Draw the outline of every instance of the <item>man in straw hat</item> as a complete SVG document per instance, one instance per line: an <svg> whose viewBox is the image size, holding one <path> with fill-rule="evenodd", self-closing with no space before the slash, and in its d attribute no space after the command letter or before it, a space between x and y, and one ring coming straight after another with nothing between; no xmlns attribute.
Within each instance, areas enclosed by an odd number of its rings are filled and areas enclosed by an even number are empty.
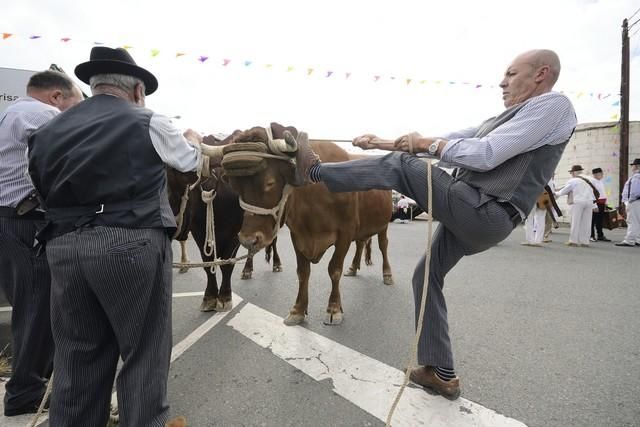
<svg viewBox="0 0 640 427"><path fill-rule="evenodd" d="M201 160L200 135L190 130L182 135L167 118L145 108L145 97L157 91L158 83L153 74L138 65L124 48L93 47L89 61L76 66L75 75L90 86L93 96L42 127L29 140L29 172L46 208L47 225L38 238L45 243L52 278L51 303L52 328L56 348L50 418L51 426L105 426L108 420L112 385L119 357L124 360L116 382L121 426L162 426L168 420L167 380L172 342L171 327L172 255L170 237L177 227L167 198L165 164L181 171L192 171L198 168ZM171 425L185 425L182 417Z"/></svg>
<svg viewBox="0 0 640 427"><path fill-rule="evenodd" d="M627 232L623 241L615 244L617 246L625 247L640 246L640 162L640 158L636 158L630 165L632 166L632 174L626 182L622 191L622 200L626 207L626 212Z"/></svg>
<svg viewBox="0 0 640 427"><path fill-rule="evenodd" d="M569 240L565 243L569 246L576 247L580 246L585 247L589 247L589 240L591 224L592 212L595 200L599 198L599 193L591 181L587 178L581 176L583 169L581 165L573 165L569 171L572 178L568 180L566 184L560 191L556 192L557 197L568 195L568 202L571 206L570 227L570 233Z"/></svg>
<svg viewBox="0 0 640 427"><path fill-rule="evenodd" d="M478 126L437 137L427 138L415 133L403 136L390 143L385 143L369 134L354 138L353 144L365 149L380 148L396 152L383 156L338 163L321 164L309 147L304 134L298 140L296 183L322 182L333 192L379 189L394 189L414 199L423 210L427 208L427 169L425 163L412 153L439 159L443 165L457 168L455 178L439 167L433 167L433 217L440 222L432 243L432 253L429 269L427 304L418 352L419 367L411 370L411 380L452 400L460 395L460 381L455 373L443 289L445 276L463 256L484 251L504 240L526 216L549 180L576 125L575 112L568 97L551 91L559 75L560 63L556 54L548 50L536 50L520 54L509 66L500 85L506 110ZM416 267L413 279L415 313L418 320L425 268L424 255ZM293 136L287 133L284 138L295 144Z"/></svg>

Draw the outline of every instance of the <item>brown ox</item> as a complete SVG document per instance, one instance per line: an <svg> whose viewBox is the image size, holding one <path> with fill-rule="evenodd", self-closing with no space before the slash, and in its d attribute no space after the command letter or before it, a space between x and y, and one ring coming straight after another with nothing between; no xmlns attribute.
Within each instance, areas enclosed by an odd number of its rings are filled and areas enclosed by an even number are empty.
<svg viewBox="0 0 640 427"><path fill-rule="evenodd" d="M231 258L236 255L239 245L237 234L242 224L243 212L238 203L238 195L224 182L217 178L222 174L219 165L212 168L212 176L201 179L200 183L189 192L187 205L183 213L182 225L176 238L182 245L181 262L188 262L184 245L190 231L197 244L203 261L213 261L213 253L207 255L203 249L206 238L206 206L202 199L202 190L214 190L216 195L213 204L215 229L216 253L217 257L221 259ZM234 269L234 264L220 266L222 277L219 288L216 274L209 268L204 268L207 278L207 285L200 308L201 311L229 311L232 307L231 275ZM168 167L167 172L168 191L169 201L174 215L178 215L182 197L187 187L197 182L197 175L193 172L183 173ZM272 248L273 252L273 272L282 271L275 240L267 249L266 258L269 263ZM242 275L243 280L250 278L253 270L252 256L246 260ZM223 144L212 136L206 136L203 142L209 145Z"/></svg>
<svg viewBox="0 0 640 427"><path fill-rule="evenodd" d="M376 234L383 257L383 275L385 284L392 284L392 276L387 254L388 241L386 233L392 208L391 191L371 190L366 192L330 193L324 184L315 184L293 189L287 202L285 223L289 228L297 259L297 269L299 288L296 301L284 322L288 325L298 324L304 321L308 307L308 284L310 272L310 263L318 263L327 249L333 245L335 249L327 269L333 285L327 308L326 324L340 324L343 314L339 286L345 256L352 241L356 241L361 251L366 240ZM239 193L243 201L255 207L270 209L277 206L282 196L285 185L293 180L293 168L291 163L280 159L266 158L260 160L260 167L251 174L242 176L243 170L233 169L226 161L227 154L235 149L232 143L225 151L224 170L231 187ZM239 237L241 244L251 250L258 250L269 244L275 237L275 220L273 216L245 212ZM336 162L349 160L347 153L335 144L327 142L312 142L312 148L324 162ZM233 138L233 143L250 142L266 143L268 136L263 128L253 128ZM282 138L284 128L272 123L272 132L275 139Z"/></svg>

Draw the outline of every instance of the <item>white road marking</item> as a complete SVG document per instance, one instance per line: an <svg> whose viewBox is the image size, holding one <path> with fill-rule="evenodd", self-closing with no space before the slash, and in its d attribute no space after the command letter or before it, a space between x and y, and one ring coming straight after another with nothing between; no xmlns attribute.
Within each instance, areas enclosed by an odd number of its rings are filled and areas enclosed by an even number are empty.
<svg viewBox="0 0 640 427"><path fill-rule="evenodd" d="M172 348L171 358L170 362L172 363L216 325L220 323L225 317L234 310L226 312L213 312L212 316ZM30 425L35 414L28 414L12 417L4 417L3 412L4 407L3 400L5 392L4 383L0 383L0 417L0 426L5 427L22 427L26 425ZM172 294L173 298L193 296L202 296L203 292L191 292L185 293ZM234 293L232 297L235 306L239 305L243 300L240 296ZM48 419L48 415L44 414L38 419L38 425L40 425ZM112 393L112 403L116 402L116 392Z"/></svg>
<svg viewBox="0 0 640 427"><path fill-rule="evenodd" d="M12 311L12 307L10 306L6 307L0 307L0 312L10 312Z"/></svg>
<svg viewBox="0 0 640 427"><path fill-rule="evenodd" d="M248 302L228 323L229 326L317 381L330 379L336 393L384 422L404 377L403 372L299 326L287 326L283 324L283 319ZM407 387L394 414L392 426L416 426L423 425L433 427L460 426L513 427L527 426L517 420L506 417L478 404L462 398L452 402L438 396L433 396L418 388Z"/></svg>

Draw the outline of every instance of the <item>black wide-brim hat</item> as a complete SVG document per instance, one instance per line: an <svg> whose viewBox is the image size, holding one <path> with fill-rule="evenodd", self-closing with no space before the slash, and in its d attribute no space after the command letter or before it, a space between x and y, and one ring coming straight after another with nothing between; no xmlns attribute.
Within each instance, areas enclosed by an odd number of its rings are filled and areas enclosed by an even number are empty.
<svg viewBox="0 0 640 427"><path fill-rule="evenodd" d="M113 49L108 47L98 46L92 48L89 61L79 64L75 69L75 74L83 83L90 84L90 78L99 74L120 74L138 78L143 81L145 88L145 95L149 95L156 91L158 87L158 82L155 76L145 69L137 65L127 50L123 48L119 48Z"/></svg>
<svg viewBox="0 0 640 427"><path fill-rule="evenodd" d="M640 165L640 158L636 158L630 165Z"/></svg>
<svg viewBox="0 0 640 427"><path fill-rule="evenodd" d="M569 171L567 172L575 172L582 171L584 170L581 165L573 165Z"/></svg>

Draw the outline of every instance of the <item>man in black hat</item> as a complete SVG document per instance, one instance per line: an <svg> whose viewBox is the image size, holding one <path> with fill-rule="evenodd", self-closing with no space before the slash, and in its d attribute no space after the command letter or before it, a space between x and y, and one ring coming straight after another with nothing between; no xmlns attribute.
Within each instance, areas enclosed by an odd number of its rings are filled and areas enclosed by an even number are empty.
<svg viewBox="0 0 640 427"><path fill-rule="evenodd" d="M627 232L623 241L615 244L617 246L627 247L640 246L640 162L640 158L636 158L630 165L632 166L631 175L626 182L622 191L622 200L626 207L626 212Z"/></svg>
<svg viewBox="0 0 640 427"><path fill-rule="evenodd" d="M603 231L603 225L604 215L606 208L607 197L606 196L603 180L603 171L600 167L592 169L592 178L591 182L595 186L599 193L599 197L596 201L597 206L592 213L591 236L590 241L594 242L599 241L610 242L611 240L605 237Z"/></svg>
<svg viewBox="0 0 640 427"><path fill-rule="evenodd" d="M145 108L145 96L154 93L159 83L150 72L138 66L126 50L94 46L89 61L76 66L75 75L90 86L93 96L42 127L29 138L29 173L46 209L47 226L37 238L45 243L51 274L51 306L52 328L56 349L54 360L55 377L50 408L51 426L105 426L108 420L112 385L119 357L124 361L116 381L121 426L162 426L168 419L167 383L172 337L171 333L172 255L170 240L176 225L167 199L165 163L182 172L198 169L201 161L200 136L190 129L182 135L167 118Z"/></svg>
<svg viewBox="0 0 640 427"><path fill-rule="evenodd" d="M565 244L572 247L589 247L589 232L591 221L591 215L595 201L599 196L592 182L587 178L581 176L584 169L581 165L573 165L569 171L571 177L560 191L556 192L557 197L568 195L567 203L571 205L570 214L570 234L569 239Z"/></svg>

